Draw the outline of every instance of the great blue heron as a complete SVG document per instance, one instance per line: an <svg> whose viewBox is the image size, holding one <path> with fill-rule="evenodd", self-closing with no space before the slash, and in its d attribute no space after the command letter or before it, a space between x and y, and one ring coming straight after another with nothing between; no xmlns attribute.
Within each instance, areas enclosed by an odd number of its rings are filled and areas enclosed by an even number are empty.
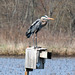
<svg viewBox="0 0 75 75"><path fill-rule="evenodd" d="M35 33L37 38L37 33L41 28L47 25L46 24L47 24L48 20L55 20L53 18L51 18L46 15L41 17L40 19L38 19L35 22L32 23L32 25L29 27L29 29L27 30L26 34L27 38L30 38L31 35ZM37 42L36 42L36 45L37 45ZM38 41L36 40L36 41Z"/></svg>

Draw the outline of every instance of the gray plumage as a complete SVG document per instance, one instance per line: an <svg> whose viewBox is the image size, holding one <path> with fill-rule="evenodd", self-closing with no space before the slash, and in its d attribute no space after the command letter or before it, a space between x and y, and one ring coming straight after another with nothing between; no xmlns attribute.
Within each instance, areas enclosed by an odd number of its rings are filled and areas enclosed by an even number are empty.
<svg viewBox="0 0 75 75"><path fill-rule="evenodd" d="M27 31L26 34L27 38L29 38L32 34L36 33L37 35L37 33L40 29L46 25L49 19L47 18L50 18L46 15L42 17L40 18L42 19L38 19L34 22L33 23Z"/></svg>

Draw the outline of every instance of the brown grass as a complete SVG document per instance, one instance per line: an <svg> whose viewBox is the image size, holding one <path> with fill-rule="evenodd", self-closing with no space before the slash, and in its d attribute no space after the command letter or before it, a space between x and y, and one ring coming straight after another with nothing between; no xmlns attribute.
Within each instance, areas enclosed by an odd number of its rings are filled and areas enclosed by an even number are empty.
<svg viewBox="0 0 75 75"><path fill-rule="evenodd" d="M16 44L12 42L10 43L5 43L0 45L0 55L25 55L25 47L26 49L25 43L20 43Z"/></svg>
<svg viewBox="0 0 75 75"><path fill-rule="evenodd" d="M54 18L56 20L52 21L49 21L48 25L41 30L38 34L38 46L46 47L49 50L47 51L52 51L53 53L59 55L57 54L64 55L74 55L75 53L75 14L74 16L75 10L75 0L52 0L54 1L50 0L51 1L47 0L41 0L43 1L39 0L40 1L36 0L32 1L28 0L24 1L26 0L14 0L16 1L12 0L10 1L8 0L0 0L0 11L1 9L0 14L0 56L1 54L8 55L21 55L25 53L25 48L30 45L32 46L33 45L32 42L32 38L28 39L25 37L25 33L29 27L32 23L34 21L38 18L39 18L44 15L46 14L47 15Z"/></svg>
<svg viewBox="0 0 75 75"><path fill-rule="evenodd" d="M38 35L38 46L45 47L49 50L47 51L51 51L53 54L54 55L59 55L63 56L68 55L66 56L70 55L68 56L74 56L75 54L75 38L74 37L70 37L69 35L66 36L62 35L56 36L58 35L52 35L47 31L43 30L39 32ZM28 39L26 37L24 35L23 38L25 37L25 41L24 39L23 41L19 39L18 38L18 37L15 38L19 40L15 40L17 41L16 44L14 40L12 41L7 40L6 42L5 38L3 41L3 38L0 44L0 55L24 55L25 54L25 50L27 46L32 46L33 45L33 41L31 37ZM45 34L46 33L48 34Z"/></svg>

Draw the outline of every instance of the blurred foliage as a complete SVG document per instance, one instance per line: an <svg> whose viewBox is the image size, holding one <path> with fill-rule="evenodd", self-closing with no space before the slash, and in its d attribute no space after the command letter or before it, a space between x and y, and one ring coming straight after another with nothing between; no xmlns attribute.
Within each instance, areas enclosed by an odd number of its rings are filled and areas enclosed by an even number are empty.
<svg viewBox="0 0 75 75"><path fill-rule="evenodd" d="M28 28L33 22L34 21L38 18L39 18L44 15L46 14L47 15L54 18L55 19L54 21L50 21L47 25L43 30L46 31L48 30L48 34L54 36L54 35L61 36L59 35L67 36L67 35L71 36L72 39L72 36L75 37L75 0L0 0L0 41L1 43L4 42L14 41L15 45L18 42L25 42L27 41L25 35L25 33ZM47 32L43 33L42 34L42 35L40 33L38 34L42 36L45 38Z"/></svg>

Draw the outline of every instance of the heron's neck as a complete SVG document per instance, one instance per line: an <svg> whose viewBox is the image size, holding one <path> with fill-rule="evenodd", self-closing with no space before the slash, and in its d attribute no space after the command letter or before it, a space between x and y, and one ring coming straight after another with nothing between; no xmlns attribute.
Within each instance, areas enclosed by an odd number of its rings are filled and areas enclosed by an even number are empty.
<svg viewBox="0 0 75 75"><path fill-rule="evenodd" d="M43 21L41 22L43 27L44 26L47 24L47 21Z"/></svg>

